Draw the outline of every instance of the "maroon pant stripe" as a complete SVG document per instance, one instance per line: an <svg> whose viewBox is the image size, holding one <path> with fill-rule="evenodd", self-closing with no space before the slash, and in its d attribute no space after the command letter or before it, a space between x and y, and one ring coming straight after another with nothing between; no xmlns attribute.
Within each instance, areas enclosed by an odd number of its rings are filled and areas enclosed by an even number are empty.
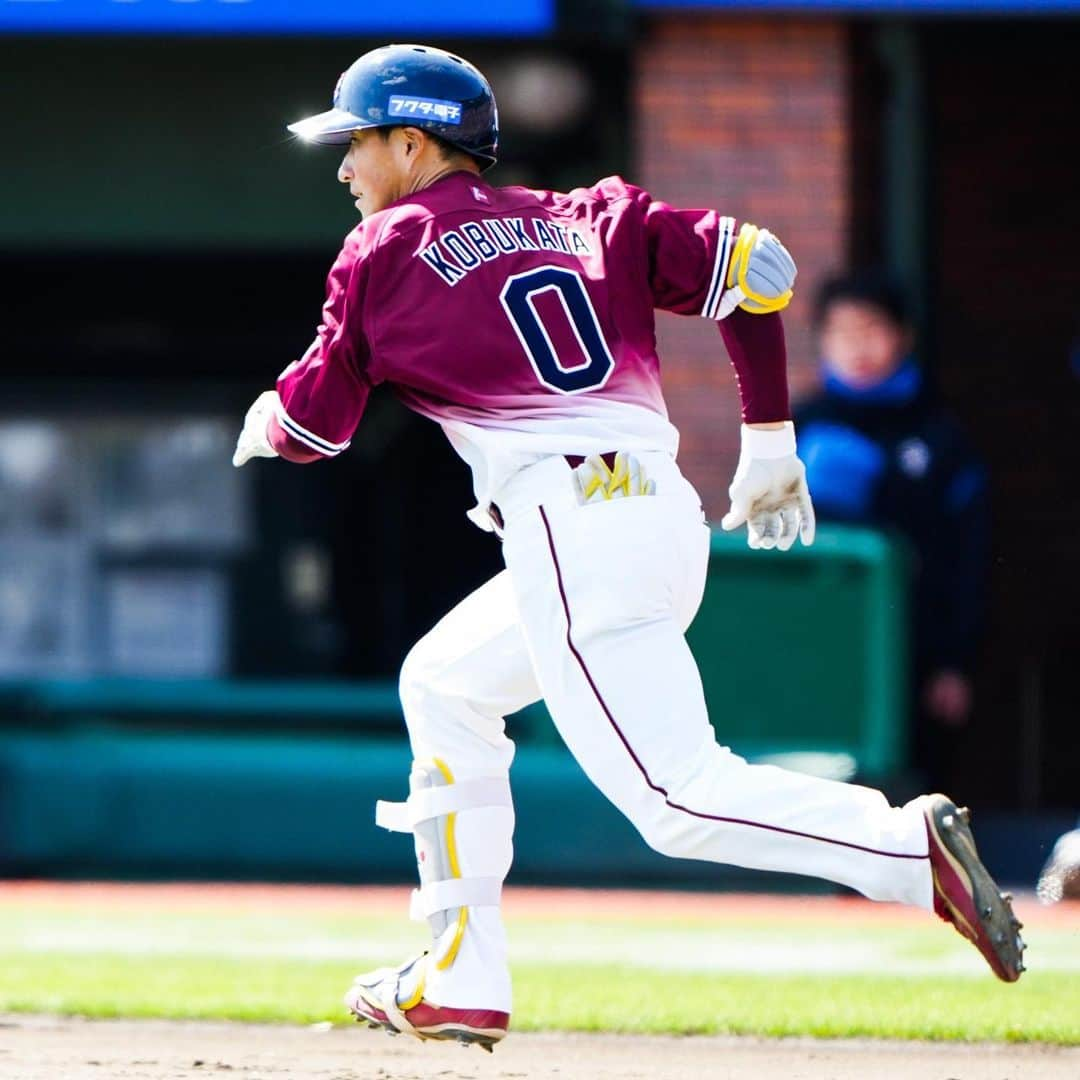
<svg viewBox="0 0 1080 1080"><path fill-rule="evenodd" d="M644 765L615 719L572 638L572 621L558 557L549 521L542 505L539 509L546 533L567 626L566 637L567 644L611 727L622 744L648 787L661 796L670 808L698 818L770 831L849 848L889 858L922 860L930 856L886 851L832 838L825 837L754 821L717 815L696 810L672 801L667 790L653 781Z"/></svg>

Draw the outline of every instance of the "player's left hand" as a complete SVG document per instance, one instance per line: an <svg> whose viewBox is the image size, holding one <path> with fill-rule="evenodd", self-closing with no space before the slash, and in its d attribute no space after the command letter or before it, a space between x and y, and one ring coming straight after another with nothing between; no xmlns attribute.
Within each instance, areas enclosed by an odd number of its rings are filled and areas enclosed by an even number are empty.
<svg viewBox="0 0 1080 1080"><path fill-rule="evenodd" d="M278 457L277 453L270 444L267 434L267 427L270 419L281 405L277 390L264 391L248 409L232 460L233 466L240 467L253 457Z"/></svg>
<svg viewBox="0 0 1080 1080"><path fill-rule="evenodd" d="M740 460L729 491L732 506L720 523L725 531L731 531L746 523L748 532L747 539L750 548L790 550L798 534L804 546L814 543L815 519L802 461L797 457L793 424L787 421L783 429L769 430L743 425Z"/></svg>

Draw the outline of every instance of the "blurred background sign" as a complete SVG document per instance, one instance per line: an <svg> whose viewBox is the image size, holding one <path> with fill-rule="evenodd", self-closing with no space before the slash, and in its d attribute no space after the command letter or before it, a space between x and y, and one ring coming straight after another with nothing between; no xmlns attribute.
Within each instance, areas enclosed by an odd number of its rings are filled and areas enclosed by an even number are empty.
<svg viewBox="0 0 1080 1080"><path fill-rule="evenodd" d="M0 423L0 613L0 675L74 676L89 673L125 675L206 677L228 670L228 569L233 557L251 546L248 487L227 460L234 436L229 420L210 417L81 417L41 415Z"/></svg>
<svg viewBox="0 0 1080 1080"><path fill-rule="evenodd" d="M398 35L412 31L447 34L536 34L548 32L553 26L555 0L516 0L512 3L479 3L472 0L399 0L393 3L367 3L354 0L0 0L0 29L37 32L170 33L175 32L244 34L389 33Z"/></svg>

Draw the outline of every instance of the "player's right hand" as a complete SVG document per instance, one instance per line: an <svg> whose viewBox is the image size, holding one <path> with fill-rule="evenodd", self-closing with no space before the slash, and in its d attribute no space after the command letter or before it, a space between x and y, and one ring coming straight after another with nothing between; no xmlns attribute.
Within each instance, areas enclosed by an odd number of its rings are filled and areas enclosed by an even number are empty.
<svg viewBox="0 0 1080 1080"><path fill-rule="evenodd" d="M280 407L280 400L277 390L264 391L248 409L232 460L233 466L240 467L253 457L277 457L277 453L270 444L267 432L267 427L270 419Z"/></svg>
<svg viewBox="0 0 1080 1080"><path fill-rule="evenodd" d="M805 467L795 452L794 426L788 421L782 430L762 430L744 425L742 431L742 448L739 463L729 491L732 506L720 523L725 531L731 531L746 523L748 532L747 539L750 548L790 550L798 534L805 547L813 543L815 532L815 517L805 476Z"/></svg>

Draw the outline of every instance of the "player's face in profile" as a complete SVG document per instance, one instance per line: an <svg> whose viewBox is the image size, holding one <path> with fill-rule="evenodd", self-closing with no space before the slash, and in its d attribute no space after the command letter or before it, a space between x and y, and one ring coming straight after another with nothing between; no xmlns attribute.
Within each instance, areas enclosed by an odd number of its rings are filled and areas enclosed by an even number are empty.
<svg viewBox="0 0 1080 1080"><path fill-rule="evenodd" d="M356 206L363 217L378 211L404 194L400 166L395 154L392 140L386 138L375 128L355 132L338 171L338 181L348 185Z"/></svg>
<svg viewBox="0 0 1080 1080"><path fill-rule="evenodd" d="M888 377L903 361L911 345L910 333L907 328L897 325L885 312L870 304L847 300L838 300L829 305L820 328L820 350L823 357L840 377L854 386L871 386Z"/></svg>

